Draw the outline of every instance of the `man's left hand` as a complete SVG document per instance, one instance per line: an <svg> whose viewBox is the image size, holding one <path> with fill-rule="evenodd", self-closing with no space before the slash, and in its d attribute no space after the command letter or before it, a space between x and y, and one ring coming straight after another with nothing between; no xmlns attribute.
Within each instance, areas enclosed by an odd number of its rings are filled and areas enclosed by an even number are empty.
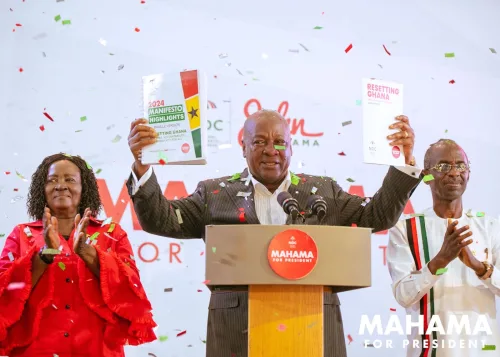
<svg viewBox="0 0 500 357"><path fill-rule="evenodd" d="M407 165L414 165L413 151L415 140L415 136L414 131L410 125L408 116L401 115L394 118L398 121L390 126L389 125L389 129L399 129L400 131L390 135L387 138L391 140L390 145L393 146L399 145L403 147L403 151L405 156L405 161Z"/></svg>
<svg viewBox="0 0 500 357"><path fill-rule="evenodd" d="M486 270L484 264L479 261L473 254L469 247L464 247L460 252L458 257L466 266L472 269L476 272L477 275L481 276L485 274Z"/></svg>

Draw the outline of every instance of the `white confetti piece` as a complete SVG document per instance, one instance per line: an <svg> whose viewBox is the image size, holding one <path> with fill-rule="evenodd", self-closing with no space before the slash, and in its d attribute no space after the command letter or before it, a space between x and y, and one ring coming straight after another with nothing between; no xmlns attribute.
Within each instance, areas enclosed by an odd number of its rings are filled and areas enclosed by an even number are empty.
<svg viewBox="0 0 500 357"><path fill-rule="evenodd" d="M222 182L218 184L220 185L218 186L224 187L222 188L226 187L226 184L224 182Z"/></svg>
<svg viewBox="0 0 500 357"><path fill-rule="evenodd" d="M342 126L346 126L352 124L352 121L344 121L346 122L342 122Z"/></svg>
<svg viewBox="0 0 500 357"><path fill-rule="evenodd" d="M60 245L58 249L60 251L64 250L63 249L63 245Z"/></svg>
<svg viewBox="0 0 500 357"><path fill-rule="evenodd" d="M299 53L299 50L297 49L289 49L288 51L292 53Z"/></svg>
<svg viewBox="0 0 500 357"><path fill-rule="evenodd" d="M7 286L7 290L9 290L9 291L22 289L27 285L23 282L12 282Z"/></svg>
<svg viewBox="0 0 500 357"><path fill-rule="evenodd" d="M316 187L312 187L311 191L311 195L312 193L314 195L317 191L318 189Z"/></svg>
<svg viewBox="0 0 500 357"><path fill-rule="evenodd" d="M228 57L228 54L226 53L222 53L220 54L219 55L219 59L223 59Z"/></svg>
<svg viewBox="0 0 500 357"><path fill-rule="evenodd" d="M118 71L122 70L124 67L124 65L122 64L118 66Z"/></svg>
<svg viewBox="0 0 500 357"><path fill-rule="evenodd" d="M22 196L15 196L15 197L11 199L10 203L12 204L17 202L25 198Z"/></svg>
<svg viewBox="0 0 500 357"><path fill-rule="evenodd" d="M251 179L251 178L249 175L246 179L245 184L245 186L249 186Z"/></svg>
<svg viewBox="0 0 500 357"><path fill-rule="evenodd" d="M308 48L302 44L300 42L299 44L305 51L310 52Z"/></svg>
<svg viewBox="0 0 500 357"><path fill-rule="evenodd" d="M105 236L112 240L117 241L119 241L107 233L104 233Z"/></svg>
<svg viewBox="0 0 500 357"><path fill-rule="evenodd" d="M262 53L261 57L264 59L268 59L269 56L265 53Z"/></svg>
<svg viewBox="0 0 500 357"><path fill-rule="evenodd" d="M24 233L25 233L27 237L32 237L32 235L31 231L29 227L25 227L24 229Z"/></svg>
<svg viewBox="0 0 500 357"><path fill-rule="evenodd" d="M180 209L177 209L175 210L179 224L183 224L183 220L181 214Z"/></svg>
<svg viewBox="0 0 500 357"><path fill-rule="evenodd" d="M107 41L101 38L101 40L100 38L98 42L102 45L105 46L107 45Z"/></svg>
<svg viewBox="0 0 500 357"><path fill-rule="evenodd" d="M114 143L116 143L120 141L122 137L120 135L116 135L114 139L111 141Z"/></svg>
<svg viewBox="0 0 500 357"><path fill-rule="evenodd" d="M58 309L53 303L52 306L55 310L59 310Z"/></svg>
<svg viewBox="0 0 500 357"><path fill-rule="evenodd" d="M244 74L238 69L235 70L242 76L244 76Z"/></svg>
<svg viewBox="0 0 500 357"><path fill-rule="evenodd" d="M241 191L237 193L237 197L248 197L253 193L251 192L241 192Z"/></svg>
<svg viewBox="0 0 500 357"><path fill-rule="evenodd" d="M103 222L101 226L102 227L111 223L112 221L112 217L107 217L109 218L106 218Z"/></svg>
<svg viewBox="0 0 500 357"><path fill-rule="evenodd" d="M8 255L9 259L11 262L14 261L14 257L12 253L13 252L8 252Z"/></svg>

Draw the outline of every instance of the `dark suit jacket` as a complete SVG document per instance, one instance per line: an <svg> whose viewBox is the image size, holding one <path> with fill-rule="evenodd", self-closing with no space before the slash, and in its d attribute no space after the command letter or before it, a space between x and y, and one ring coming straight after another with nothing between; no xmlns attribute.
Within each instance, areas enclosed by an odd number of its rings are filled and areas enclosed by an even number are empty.
<svg viewBox="0 0 500 357"><path fill-rule="evenodd" d="M259 224L254 203L254 189L252 183L245 184L248 173L246 169L241 175L241 179L228 182L229 176L200 182L194 193L185 198L170 201L165 198L157 182L155 174L144 184L132 198L139 221L144 231L157 235L175 238L204 238L206 225L251 224ZM391 167L383 182L382 187L365 206L364 198L348 194L331 178L306 175L298 175L301 181L290 186L288 192L297 199L301 208L305 209L307 200L315 186L316 194L324 197L328 206L328 212L322 223L326 225L350 226L354 223L359 227L369 227L376 231L388 229L395 225L401 215L410 195L421 180ZM221 294L213 293L210 300L207 334L207 357L217 357L235 352L237 356L246 356L247 335L240 332L247 329L247 292L234 292ZM342 357L347 356L338 296L333 293L324 293L324 313L325 357ZM318 223L316 217L307 218L306 224L314 225ZM238 196L238 192L252 192L248 198ZM131 195L131 176L127 184ZM181 217L181 224L178 218L179 213Z"/></svg>

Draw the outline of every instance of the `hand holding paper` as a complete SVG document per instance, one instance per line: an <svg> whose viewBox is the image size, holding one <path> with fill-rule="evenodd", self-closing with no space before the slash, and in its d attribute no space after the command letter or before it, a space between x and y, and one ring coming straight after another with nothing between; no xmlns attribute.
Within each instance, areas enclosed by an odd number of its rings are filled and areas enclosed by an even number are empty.
<svg viewBox="0 0 500 357"><path fill-rule="evenodd" d="M389 126L389 129L397 129L401 130L397 132L388 136L387 139L391 140L390 145L394 146L399 145L403 147L403 151L405 158L405 163L408 164L413 161L413 152L415 136L414 131L410 125L408 117L404 115L400 115L395 118L398 122Z"/></svg>

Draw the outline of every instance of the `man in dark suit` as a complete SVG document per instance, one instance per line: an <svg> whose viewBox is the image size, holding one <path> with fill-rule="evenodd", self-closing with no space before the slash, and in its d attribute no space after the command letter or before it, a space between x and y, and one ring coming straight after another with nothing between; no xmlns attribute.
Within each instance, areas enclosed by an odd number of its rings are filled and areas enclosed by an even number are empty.
<svg viewBox="0 0 500 357"><path fill-rule="evenodd" d="M199 183L195 192L186 198L170 201L164 197L152 168L141 164L140 153L142 148L155 142L156 134L152 128L141 124L147 123L143 118L132 122L129 138L129 146L135 158L132 173L127 184L140 223L145 232L175 238L204 238L206 225L229 224L287 224L287 217L277 202L276 197L280 192L287 191L304 207L312 191L324 198L328 205L328 212L322 223L328 225L370 227L376 232L390 228L398 221L412 192L420 181L420 170L415 167L413 155L414 133L406 116L399 116L390 129L400 129L388 137L389 145L402 145L407 165L401 168L390 167L381 187L369 202L360 197L346 193L336 182L329 178L292 174L289 170L292 153L291 137L288 124L280 114L274 111L260 110L245 121L242 147L248 166L241 174L203 181ZM207 357L236 356L247 357L248 293L236 287L227 291L213 290L210 300L207 333ZM346 348L338 295L327 291L324 296L324 357L346 357ZM306 224L318 224L317 219L311 217Z"/></svg>

